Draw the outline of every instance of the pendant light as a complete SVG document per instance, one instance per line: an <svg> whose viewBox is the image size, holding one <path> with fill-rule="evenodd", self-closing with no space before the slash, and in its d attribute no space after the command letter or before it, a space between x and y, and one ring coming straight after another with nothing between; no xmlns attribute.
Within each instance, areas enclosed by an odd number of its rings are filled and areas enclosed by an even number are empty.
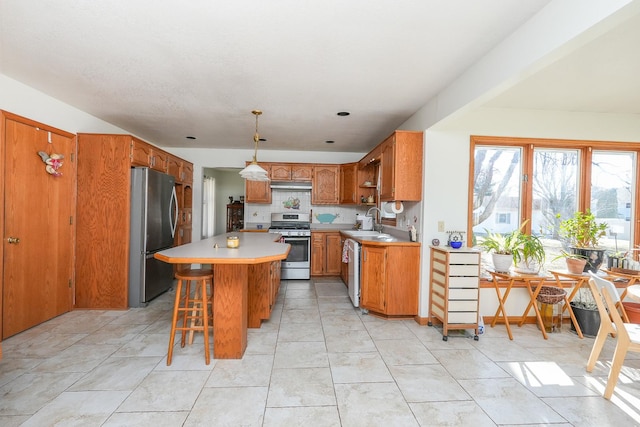
<svg viewBox="0 0 640 427"><path fill-rule="evenodd" d="M255 149L253 159L251 163L241 171L240 170L240 175L245 179L251 181L269 181L268 172L257 164L257 152L259 139L258 126L258 118L263 112L259 110L253 110L251 113L255 115L256 121L256 127L254 137Z"/></svg>

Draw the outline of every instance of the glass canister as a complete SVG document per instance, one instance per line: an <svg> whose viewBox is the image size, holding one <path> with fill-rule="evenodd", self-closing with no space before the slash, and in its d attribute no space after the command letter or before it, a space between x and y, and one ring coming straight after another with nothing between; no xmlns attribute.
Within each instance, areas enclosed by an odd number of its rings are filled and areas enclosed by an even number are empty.
<svg viewBox="0 0 640 427"><path fill-rule="evenodd" d="M228 236L227 239L227 247L230 248L238 248L239 246L239 237L237 236Z"/></svg>

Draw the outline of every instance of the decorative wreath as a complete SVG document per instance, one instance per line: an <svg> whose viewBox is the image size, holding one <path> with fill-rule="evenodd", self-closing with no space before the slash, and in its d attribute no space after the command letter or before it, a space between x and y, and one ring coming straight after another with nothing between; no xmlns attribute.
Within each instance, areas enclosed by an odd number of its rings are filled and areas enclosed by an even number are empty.
<svg viewBox="0 0 640 427"><path fill-rule="evenodd" d="M38 154L46 165L45 168L46 172L56 177L62 176L62 173L58 171L63 164L62 159L63 161L64 156L60 154L53 153L50 155L43 151L39 151Z"/></svg>

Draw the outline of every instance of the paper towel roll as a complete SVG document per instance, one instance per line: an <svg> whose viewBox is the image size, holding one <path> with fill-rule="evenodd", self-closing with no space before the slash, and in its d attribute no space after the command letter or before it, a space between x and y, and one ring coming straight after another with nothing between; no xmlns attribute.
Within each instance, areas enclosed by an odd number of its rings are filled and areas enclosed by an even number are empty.
<svg viewBox="0 0 640 427"><path fill-rule="evenodd" d="M403 212L404 208L402 202L397 202L393 203L390 203L392 210L393 213L398 214ZM398 205L398 207L395 206Z"/></svg>
<svg viewBox="0 0 640 427"><path fill-rule="evenodd" d="M385 202L383 209L385 213L390 214L398 214L403 212L404 208L403 204L400 202L387 202L386 204ZM396 203L398 203L399 207L397 209L396 207Z"/></svg>

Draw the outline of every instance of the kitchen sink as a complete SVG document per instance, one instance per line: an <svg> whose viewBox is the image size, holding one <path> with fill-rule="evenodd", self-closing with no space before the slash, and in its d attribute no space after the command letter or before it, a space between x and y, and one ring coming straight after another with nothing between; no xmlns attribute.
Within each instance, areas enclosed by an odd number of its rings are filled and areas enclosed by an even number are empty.
<svg viewBox="0 0 640 427"><path fill-rule="evenodd" d="M366 240L384 241L388 242L392 241L396 241L397 239L391 235L386 233L381 233L376 231L370 230L349 230L347 233L351 236L360 238Z"/></svg>

